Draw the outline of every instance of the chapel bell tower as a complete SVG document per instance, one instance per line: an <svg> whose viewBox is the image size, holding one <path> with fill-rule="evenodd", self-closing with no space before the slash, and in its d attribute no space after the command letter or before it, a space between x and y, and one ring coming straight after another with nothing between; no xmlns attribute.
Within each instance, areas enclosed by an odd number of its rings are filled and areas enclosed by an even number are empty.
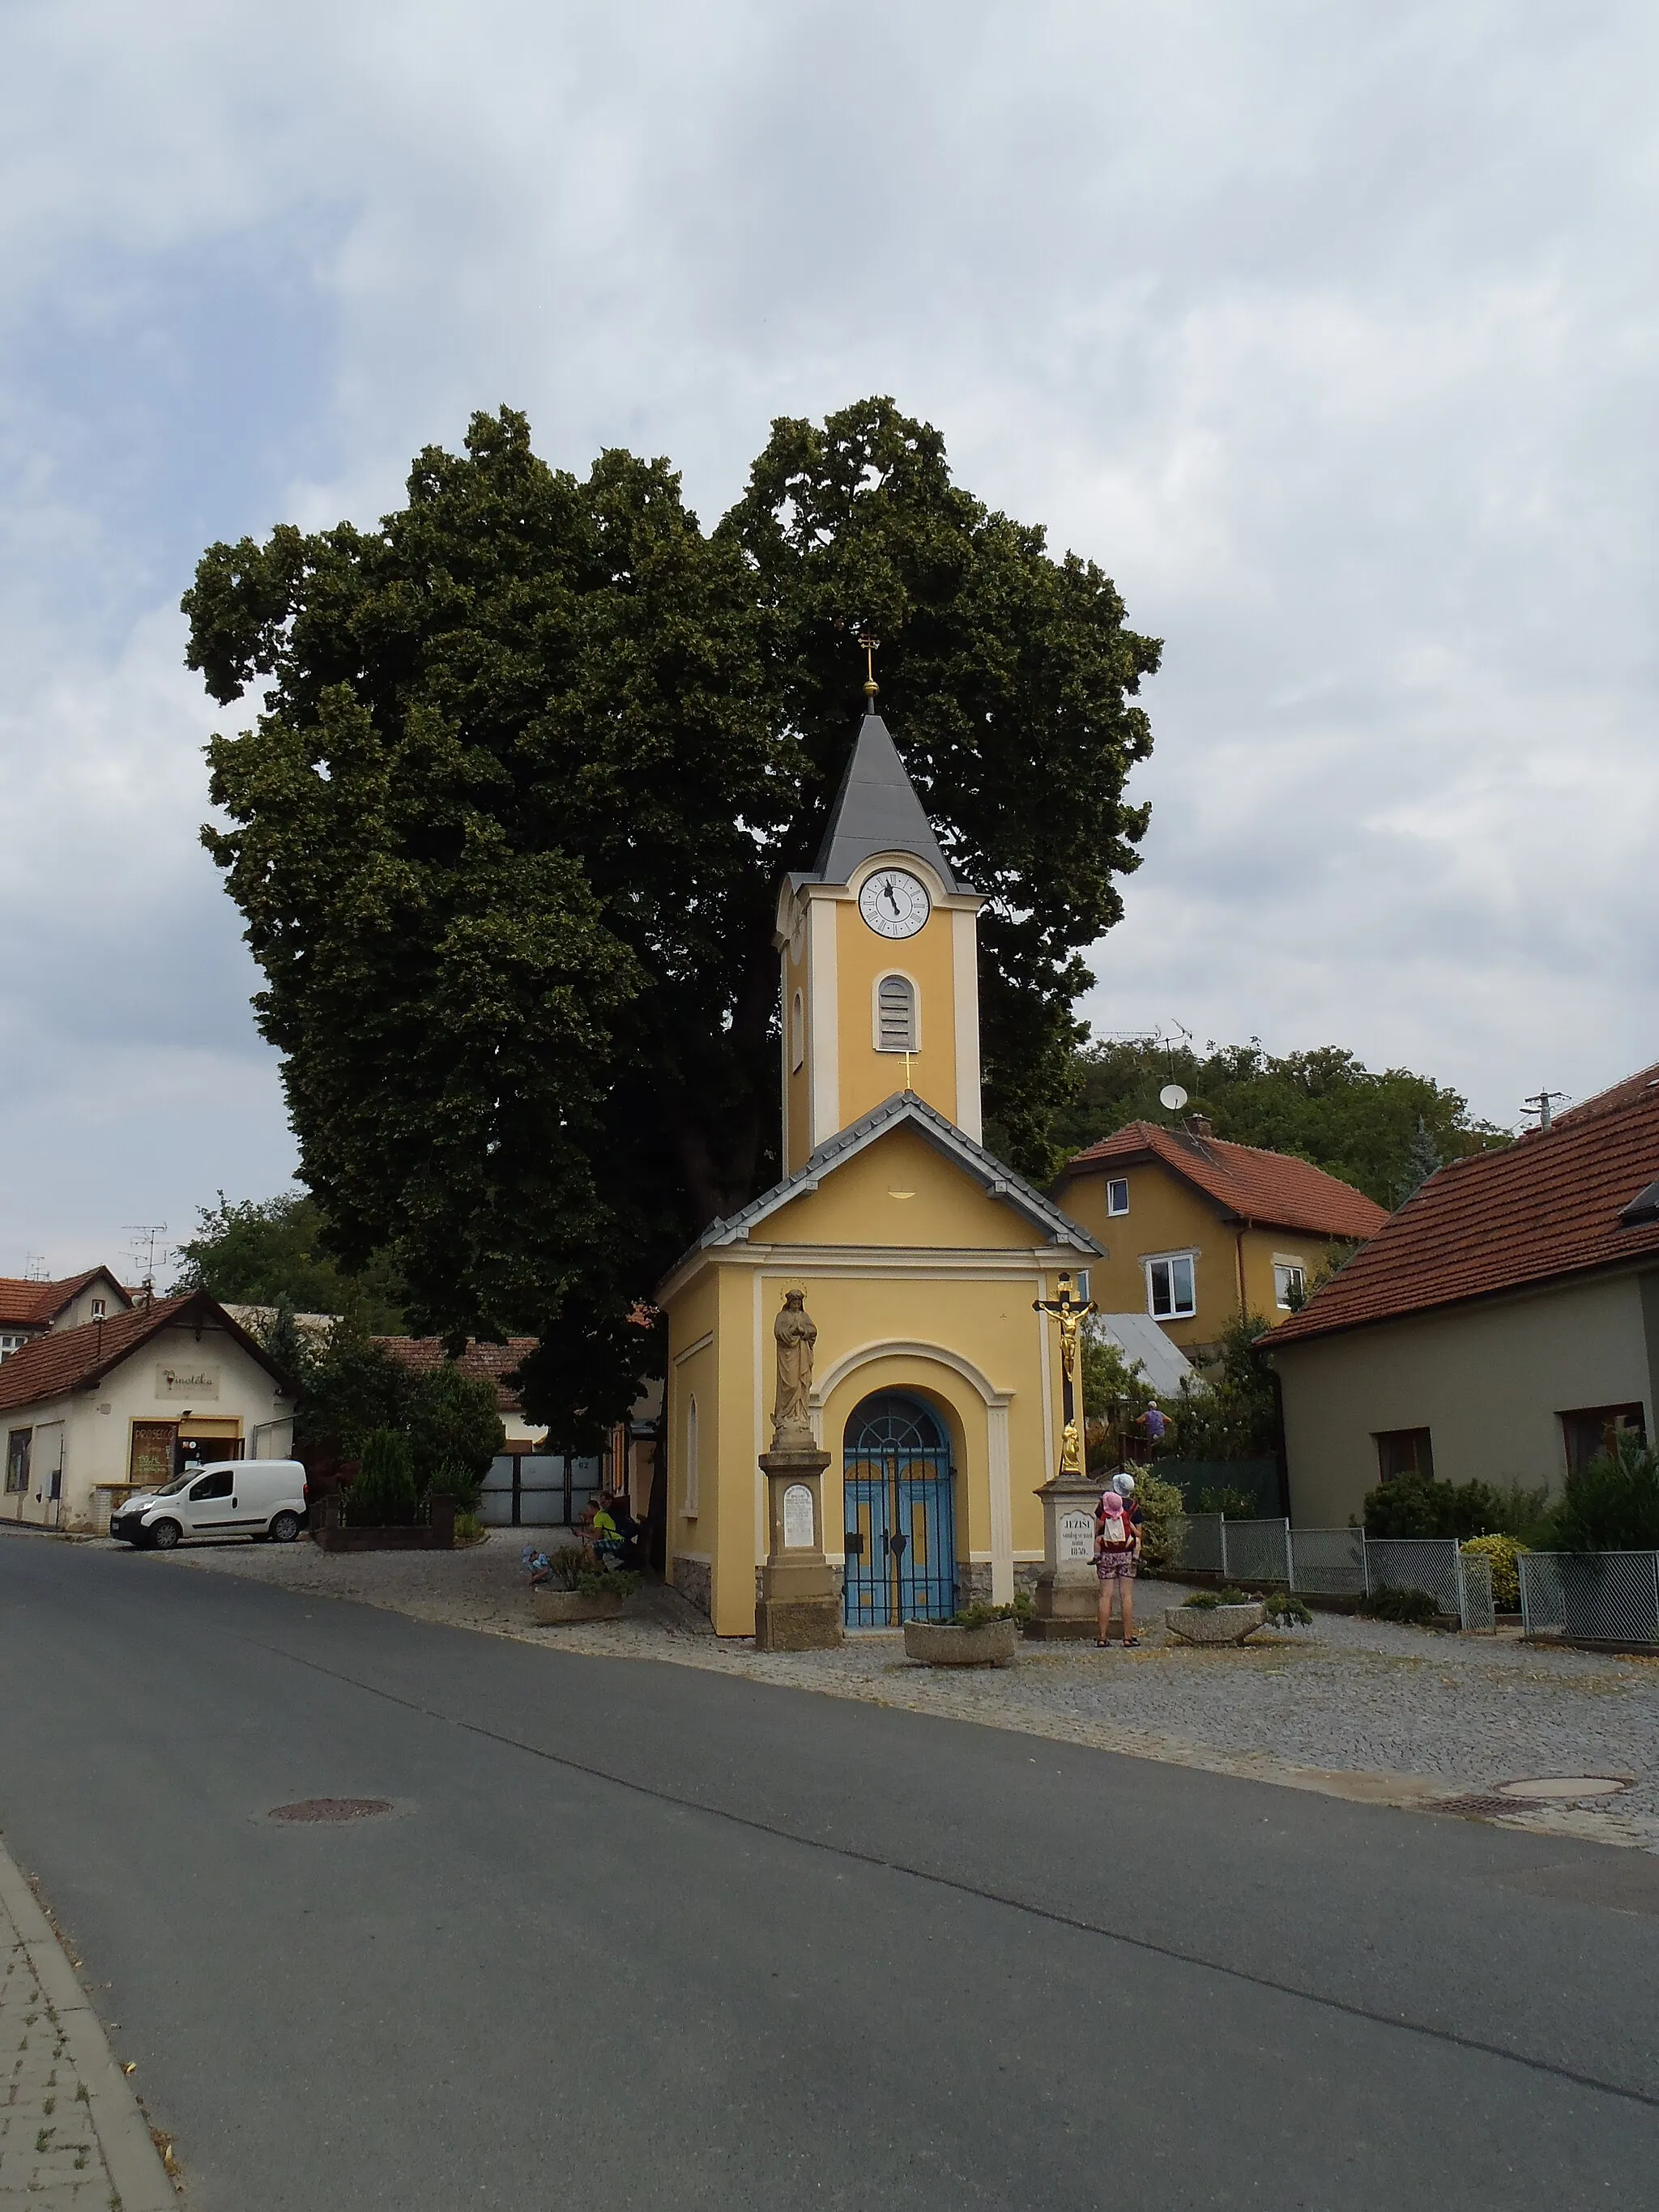
<svg viewBox="0 0 1659 2212"><path fill-rule="evenodd" d="M813 871L789 876L781 893L775 937L781 969L783 1165L792 1174L821 1145L896 1092L915 1092L977 1143L981 1138L976 920L984 898L954 878L876 703L874 678L866 683L866 710Z"/></svg>

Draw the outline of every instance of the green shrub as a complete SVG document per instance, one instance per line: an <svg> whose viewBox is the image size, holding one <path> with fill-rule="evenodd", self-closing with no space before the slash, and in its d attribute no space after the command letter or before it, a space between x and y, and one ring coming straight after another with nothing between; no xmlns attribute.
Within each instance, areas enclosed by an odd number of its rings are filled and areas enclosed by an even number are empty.
<svg viewBox="0 0 1659 2212"><path fill-rule="evenodd" d="M1188 1607L1198 1610L1211 1610L1221 1606L1230 1606L1254 1601L1252 1593L1237 1588L1228 1587L1217 1591L1202 1590L1190 1595L1183 1602Z"/></svg>
<svg viewBox="0 0 1659 2212"><path fill-rule="evenodd" d="M1374 1538L1467 1538L1499 1533L1531 1542L1546 1517L1545 1491L1527 1492L1513 1485L1505 1492L1476 1480L1458 1486L1420 1474L1406 1474L1375 1487L1364 1498L1363 1518L1366 1534Z"/></svg>
<svg viewBox="0 0 1659 2212"><path fill-rule="evenodd" d="M1187 1512L1181 1489L1148 1468L1131 1468L1136 1481L1134 1500L1141 1509L1141 1565L1148 1573L1158 1573L1176 1565L1181 1548L1181 1525Z"/></svg>
<svg viewBox="0 0 1659 2212"><path fill-rule="evenodd" d="M487 1532L483 1525L472 1512L461 1512L457 1515L455 1524L455 1540L458 1544L471 1544L481 1540Z"/></svg>
<svg viewBox="0 0 1659 2212"><path fill-rule="evenodd" d="M969 1628L987 1626L995 1621L1012 1619L1023 1623L1033 1617L1035 1610L1034 1601L1029 1593L1018 1592L1011 1602L999 1604L980 1601L958 1610L951 1615L947 1625Z"/></svg>
<svg viewBox="0 0 1659 2212"><path fill-rule="evenodd" d="M1472 1538L1460 1546L1462 1554L1486 1558L1490 1563L1494 1608L1503 1611L1516 1611L1520 1603L1517 1557L1531 1548L1510 1534L1491 1534Z"/></svg>
<svg viewBox="0 0 1659 2212"><path fill-rule="evenodd" d="M385 1428L371 1431L364 1443L359 1470L346 1495L346 1514L352 1526L387 1526L406 1524L414 1519L417 1501L408 1440L399 1431Z"/></svg>
<svg viewBox="0 0 1659 2212"><path fill-rule="evenodd" d="M1219 1514L1233 1519L1250 1519L1257 1516L1257 1501L1249 1492L1231 1486L1209 1486L1199 1492L1192 1510L1200 1514Z"/></svg>
<svg viewBox="0 0 1659 2212"><path fill-rule="evenodd" d="M457 1502L458 1517L475 1516L482 1489L482 1478L471 1472L457 1459L449 1457L441 1462L432 1474L424 1493L431 1497L450 1496Z"/></svg>
<svg viewBox="0 0 1659 2212"><path fill-rule="evenodd" d="M1265 1618L1267 1622L1280 1627L1311 1626L1314 1616L1304 1601L1292 1593L1279 1590L1268 1594L1264 1601Z"/></svg>
<svg viewBox="0 0 1659 2212"><path fill-rule="evenodd" d="M1360 1601L1358 1610L1364 1616L1379 1620L1416 1626L1431 1626L1439 1614L1439 1605L1431 1595L1419 1589L1383 1586Z"/></svg>
<svg viewBox="0 0 1659 2212"><path fill-rule="evenodd" d="M501 1451L506 1434L496 1407L495 1385L492 1380L465 1375L453 1362L447 1361L414 1377L410 1390L406 1421L417 1489L422 1497L443 1487L471 1510L493 1458Z"/></svg>
<svg viewBox="0 0 1659 2212"><path fill-rule="evenodd" d="M1564 1496L1553 1518L1553 1547L1566 1551L1659 1550L1659 1453L1649 1448L1635 1431L1620 1431L1611 1452L1600 1453L1583 1469L1569 1474Z"/></svg>

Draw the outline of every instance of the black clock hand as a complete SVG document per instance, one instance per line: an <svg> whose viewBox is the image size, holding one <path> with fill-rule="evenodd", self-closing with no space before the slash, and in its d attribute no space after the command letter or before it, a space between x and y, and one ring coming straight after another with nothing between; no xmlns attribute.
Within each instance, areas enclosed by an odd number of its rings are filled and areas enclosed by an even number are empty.
<svg viewBox="0 0 1659 2212"><path fill-rule="evenodd" d="M895 915L898 915L900 911L895 894L894 888L891 879L888 879L884 887L886 898Z"/></svg>

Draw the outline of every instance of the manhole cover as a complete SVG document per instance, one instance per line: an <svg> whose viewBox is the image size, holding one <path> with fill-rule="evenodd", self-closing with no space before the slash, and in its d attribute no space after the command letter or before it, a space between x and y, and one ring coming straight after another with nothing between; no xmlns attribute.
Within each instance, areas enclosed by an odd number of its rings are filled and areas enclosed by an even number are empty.
<svg viewBox="0 0 1659 2212"><path fill-rule="evenodd" d="M386 1815L394 1809L391 1801L379 1798L321 1797L304 1800L271 1808L267 1817L273 1821L294 1824L341 1824Z"/></svg>
<svg viewBox="0 0 1659 2212"><path fill-rule="evenodd" d="M1559 1776L1513 1781L1498 1785L1492 1794L1500 1798L1534 1802L1613 1796L1630 1786L1625 1779L1592 1776Z"/></svg>

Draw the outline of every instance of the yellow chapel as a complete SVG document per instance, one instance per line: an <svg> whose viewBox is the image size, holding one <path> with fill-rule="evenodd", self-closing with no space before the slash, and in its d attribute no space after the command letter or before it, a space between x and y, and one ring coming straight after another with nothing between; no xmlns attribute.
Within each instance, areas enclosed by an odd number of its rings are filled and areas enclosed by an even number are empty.
<svg viewBox="0 0 1659 2212"><path fill-rule="evenodd" d="M1001 1603L1035 1582L1043 1558L1043 1515L1035 1491L1057 1471L1061 1445L1061 1362L1048 1318L1033 1308L1101 1252L1091 1235L981 1145L976 924L983 897L953 875L872 695L813 870L786 879L776 911L781 997L782 1181L731 1216L713 1221L657 1291L669 1325L664 1421L667 1577L731 1637L755 1632L758 1574L769 1545L766 1482L758 1463L771 1438L775 1321L788 1293L800 1291L817 1331L808 1412L817 1448L830 1457L822 1481L823 1550L836 1572L848 1631L939 1618L981 1598Z"/></svg>

